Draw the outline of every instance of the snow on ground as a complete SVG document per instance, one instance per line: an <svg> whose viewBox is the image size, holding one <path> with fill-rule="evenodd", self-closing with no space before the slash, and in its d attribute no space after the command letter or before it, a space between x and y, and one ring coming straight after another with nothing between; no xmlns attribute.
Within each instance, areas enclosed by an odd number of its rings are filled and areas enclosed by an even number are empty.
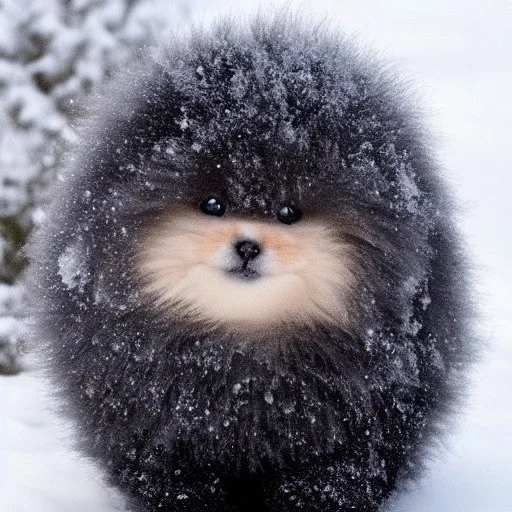
<svg viewBox="0 0 512 512"><path fill-rule="evenodd" d="M422 89L432 110L432 123L439 134L447 173L464 208L463 226L476 266L482 315L481 330L489 340L489 349L475 373L467 412L462 415L446 452L432 462L428 475L410 492L399 497L390 508L395 512L511 512L512 495L512 303L510 299L512 272L509 263L512 253L512 212L510 166L512 159L511 131L512 103L509 98L512 85L512 0L472 0L389 2L374 0L315 0L315 13L333 15L348 32L396 57ZM71 450L66 427L48 408L47 384L33 369L14 377L0 377L0 512L111 512L122 509L121 500L100 481L98 469ZM218 13L240 9L234 0L196 0L192 2L192 17L207 22ZM256 0L245 0L245 11L254 10L261 3ZM261 1L263 8L271 2Z"/></svg>
<svg viewBox="0 0 512 512"><path fill-rule="evenodd" d="M121 499L112 489L108 489L101 480L99 470L71 449L70 428L52 412L51 402L48 384L32 363L22 373L15 377L0 377L0 512L111 512L123 510Z"/></svg>

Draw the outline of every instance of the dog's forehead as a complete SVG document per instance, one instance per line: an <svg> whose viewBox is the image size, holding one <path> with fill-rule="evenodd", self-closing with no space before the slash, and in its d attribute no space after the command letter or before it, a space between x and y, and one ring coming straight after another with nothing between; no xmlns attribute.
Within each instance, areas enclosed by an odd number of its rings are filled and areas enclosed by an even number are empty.
<svg viewBox="0 0 512 512"><path fill-rule="evenodd" d="M259 164L251 167L247 166L236 168L226 176L226 190L230 203L236 208L261 211L262 213L266 213L273 208L280 202L285 188L282 180L280 180L278 175L272 172L272 169L263 169Z"/></svg>
<svg viewBox="0 0 512 512"><path fill-rule="evenodd" d="M311 174L304 172L290 160L286 162L275 158L250 158L241 156L233 159L232 155L218 154L196 160L190 173L184 173L181 179L186 183L189 197L193 197L197 201L209 196L214 196L227 201L229 209L241 213L251 213L261 215L274 215L277 208L290 203L300 205L310 188Z"/></svg>

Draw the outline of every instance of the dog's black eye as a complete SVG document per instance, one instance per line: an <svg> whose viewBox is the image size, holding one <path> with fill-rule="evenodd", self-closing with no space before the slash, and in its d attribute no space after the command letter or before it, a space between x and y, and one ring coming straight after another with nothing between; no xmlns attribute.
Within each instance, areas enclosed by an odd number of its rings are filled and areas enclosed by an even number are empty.
<svg viewBox="0 0 512 512"><path fill-rule="evenodd" d="M292 205L283 205L277 213L277 217L279 221L285 224L292 224L298 222L302 217L302 213L300 209L296 206Z"/></svg>
<svg viewBox="0 0 512 512"><path fill-rule="evenodd" d="M209 197L205 199L200 203L200 208L203 213L220 217L225 213L226 209L225 204L221 201L214 197Z"/></svg>

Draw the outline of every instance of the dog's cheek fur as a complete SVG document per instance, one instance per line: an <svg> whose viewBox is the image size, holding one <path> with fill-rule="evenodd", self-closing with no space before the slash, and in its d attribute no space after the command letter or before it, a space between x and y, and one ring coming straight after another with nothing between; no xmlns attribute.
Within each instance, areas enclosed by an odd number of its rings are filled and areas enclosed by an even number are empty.
<svg viewBox="0 0 512 512"><path fill-rule="evenodd" d="M210 35L200 33L171 47L162 62L122 81L79 151L44 225L32 243L32 278L38 344L49 357L68 409L78 425L77 436L84 451L101 461L114 482L132 496L141 510L233 512L242 510L375 511L396 486L398 475L416 475L427 450L436 441L463 387L464 374L474 350L465 258L454 227L453 211L414 110L400 83L349 44L320 30L309 30L291 19L274 19L238 29L231 23L220 24ZM347 320L294 323L286 329L244 332L160 314L167 305L146 294L134 269L147 238L148 222L163 215L170 204L196 205L209 194L224 195L233 214L270 223L279 207L290 200L315 215L329 217L347 245L356 285L351 288ZM263 236L277 248L279 265L294 267L303 236L292 250L273 232ZM179 253L185 262L201 261L223 242L214 238L202 254L202 234L186 238L197 250Z"/></svg>

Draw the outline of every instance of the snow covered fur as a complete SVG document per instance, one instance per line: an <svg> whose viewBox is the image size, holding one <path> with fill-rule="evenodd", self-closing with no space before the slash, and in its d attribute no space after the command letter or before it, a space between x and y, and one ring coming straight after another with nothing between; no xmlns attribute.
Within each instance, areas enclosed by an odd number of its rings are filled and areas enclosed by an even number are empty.
<svg viewBox="0 0 512 512"><path fill-rule="evenodd" d="M126 74L102 105L70 163L44 227L37 233L31 251L38 338L49 340L45 346L84 451L101 462L113 482L127 493L135 510L190 512L377 511L401 479L414 476L458 399L472 351L465 263L453 220L453 205L447 194L413 100L404 87L385 67L324 27L307 28L303 22L280 18L243 24L229 20L170 43L158 60Z"/></svg>

